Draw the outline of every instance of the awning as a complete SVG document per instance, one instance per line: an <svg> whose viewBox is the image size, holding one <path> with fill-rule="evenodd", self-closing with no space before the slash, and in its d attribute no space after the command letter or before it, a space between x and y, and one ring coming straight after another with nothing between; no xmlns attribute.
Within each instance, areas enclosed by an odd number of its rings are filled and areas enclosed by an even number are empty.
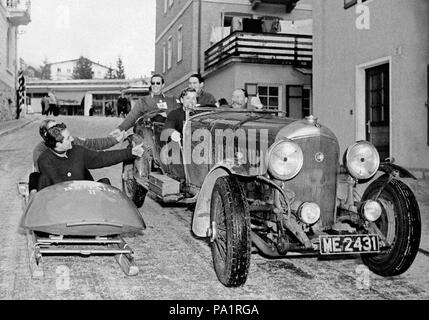
<svg viewBox="0 0 429 320"><path fill-rule="evenodd" d="M306 68L299 68L297 67L294 69L301 73L305 75L312 75L312 69Z"/></svg>

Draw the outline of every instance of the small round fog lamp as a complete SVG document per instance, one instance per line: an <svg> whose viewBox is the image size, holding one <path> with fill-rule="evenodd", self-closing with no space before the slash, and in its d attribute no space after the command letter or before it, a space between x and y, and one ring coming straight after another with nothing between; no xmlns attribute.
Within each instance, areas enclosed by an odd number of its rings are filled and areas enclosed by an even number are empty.
<svg viewBox="0 0 429 320"><path fill-rule="evenodd" d="M380 217L382 212L382 208L380 204L376 201L370 200L368 202L367 200L363 206L363 212L365 219L369 221L369 222L373 222L377 221Z"/></svg>
<svg viewBox="0 0 429 320"><path fill-rule="evenodd" d="M299 211L299 216L301 221L308 225L312 225L316 223L320 218L320 207L315 203L309 202L305 202L300 206Z"/></svg>

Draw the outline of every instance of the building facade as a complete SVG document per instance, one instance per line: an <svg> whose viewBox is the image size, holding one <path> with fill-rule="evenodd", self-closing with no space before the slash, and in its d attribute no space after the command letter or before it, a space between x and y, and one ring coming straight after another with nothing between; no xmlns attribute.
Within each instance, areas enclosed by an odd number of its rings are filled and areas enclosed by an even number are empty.
<svg viewBox="0 0 429 320"><path fill-rule="evenodd" d="M234 88L245 88L251 96L259 95L263 104L269 108L286 111L290 116L299 118L310 113L311 109L312 21L312 0L278 0L274 1L236 0L156 0L156 33L155 72L163 74L166 80L166 92L177 96L187 84L188 79L193 73L200 72L205 78L205 89L213 94L217 99L224 98L230 101Z"/></svg>
<svg viewBox="0 0 429 320"><path fill-rule="evenodd" d="M313 73L314 113L326 125L334 129L343 152L350 143L359 140L371 141L377 148L382 158L392 157L396 162L408 168L421 177L428 174L429 142L428 77L429 51L429 2L425 0L370 0L362 2L354 0L331 0L329 1L315 1L313 5L314 41Z"/></svg>
<svg viewBox="0 0 429 320"><path fill-rule="evenodd" d="M57 81L68 80L72 80L73 71L76 66L78 59L74 59L72 60L62 61L58 62L50 63L49 64L51 71L51 80ZM103 65L90 60L92 64L93 79L104 79L109 71L109 67Z"/></svg>
<svg viewBox="0 0 429 320"><path fill-rule="evenodd" d="M0 0L0 121L15 119L17 109L16 105L17 101L16 97L18 65L17 58L17 41L18 27L21 25L27 25L31 20L30 16L31 5L30 1L6 0Z"/></svg>

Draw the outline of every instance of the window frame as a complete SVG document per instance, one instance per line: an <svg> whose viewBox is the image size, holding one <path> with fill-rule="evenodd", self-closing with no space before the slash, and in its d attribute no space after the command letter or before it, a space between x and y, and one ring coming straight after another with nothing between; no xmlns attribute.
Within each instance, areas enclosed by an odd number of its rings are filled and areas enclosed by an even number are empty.
<svg viewBox="0 0 429 320"><path fill-rule="evenodd" d="M162 62L163 60L162 64L163 64L162 69L163 71L161 72L165 73L167 69L166 68L166 52L167 54L166 49L166 43L164 42L162 46L162 59L163 57Z"/></svg>
<svg viewBox="0 0 429 320"><path fill-rule="evenodd" d="M12 50L13 46L12 42L13 38L12 33L12 27L9 26L7 29L6 42L7 47L6 48L6 67L8 70L12 70L13 68L13 61L12 56L13 58Z"/></svg>
<svg viewBox="0 0 429 320"><path fill-rule="evenodd" d="M181 25L178 27L177 36L177 62L181 62L183 59L183 25Z"/></svg>
<svg viewBox="0 0 429 320"><path fill-rule="evenodd" d="M256 86L256 91L257 95L261 101L261 102L264 106L264 109L269 110L282 110L282 85L277 83L257 83ZM266 87L267 89L267 95L264 95L262 97L259 91L261 87ZM276 98L277 100L277 105L275 106L270 106L270 98ZM277 95L275 96L271 96L270 93L270 88L276 88L277 90ZM247 83L244 88L249 88L249 86L253 86L256 84L252 83ZM266 98L267 102L265 105L262 101L261 98ZM249 97L255 96L249 94Z"/></svg>
<svg viewBox="0 0 429 320"><path fill-rule="evenodd" d="M344 9L347 9L354 6L354 5L366 2L368 0L344 0Z"/></svg>
<svg viewBox="0 0 429 320"><path fill-rule="evenodd" d="M225 27L225 18L228 17L235 18L233 17L249 18L253 18L253 14L252 13L248 13L232 11L224 11L222 12L221 13L221 26L224 27ZM233 25L229 26L232 27L232 26ZM228 27L227 25L226 27Z"/></svg>
<svg viewBox="0 0 429 320"><path fill-rule="evenodd" d="M169 36L167 40L167 70L169 70L172 68L173 54L173 40L172 36Z"/></svg>

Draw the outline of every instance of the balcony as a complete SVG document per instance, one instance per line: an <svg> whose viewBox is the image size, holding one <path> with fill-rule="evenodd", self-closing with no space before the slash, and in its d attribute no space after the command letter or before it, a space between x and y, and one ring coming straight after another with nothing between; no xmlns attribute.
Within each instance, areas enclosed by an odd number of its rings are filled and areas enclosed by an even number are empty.
<svg viewBox="0 0 429 320"><path fill-rule="evenodd" d="M10 23L14 26L24 25L28 25L31 21L31 0L2 0L3 4L7 10L7 17Z"/></svg>
<svg viewBox="0 0 429 320"><path fill-rule="evenodd" d="M240 31L236 31L215 44L205 51L205 71L209 72L233 62L269 64L288 65L301 68L312 68L312 36L308 35L265 33L263 34L251 33Z"/></svg>
<svg viewBox="0 0 429 320"><path fill-rule="evenodd" d="M286 9L286 12L289 13L295 8L296 4L299 0L249 0L251 4L252 8L252 10L257 10L258 6L262 3L263 4L274 4L285 5Z"/></svg>

